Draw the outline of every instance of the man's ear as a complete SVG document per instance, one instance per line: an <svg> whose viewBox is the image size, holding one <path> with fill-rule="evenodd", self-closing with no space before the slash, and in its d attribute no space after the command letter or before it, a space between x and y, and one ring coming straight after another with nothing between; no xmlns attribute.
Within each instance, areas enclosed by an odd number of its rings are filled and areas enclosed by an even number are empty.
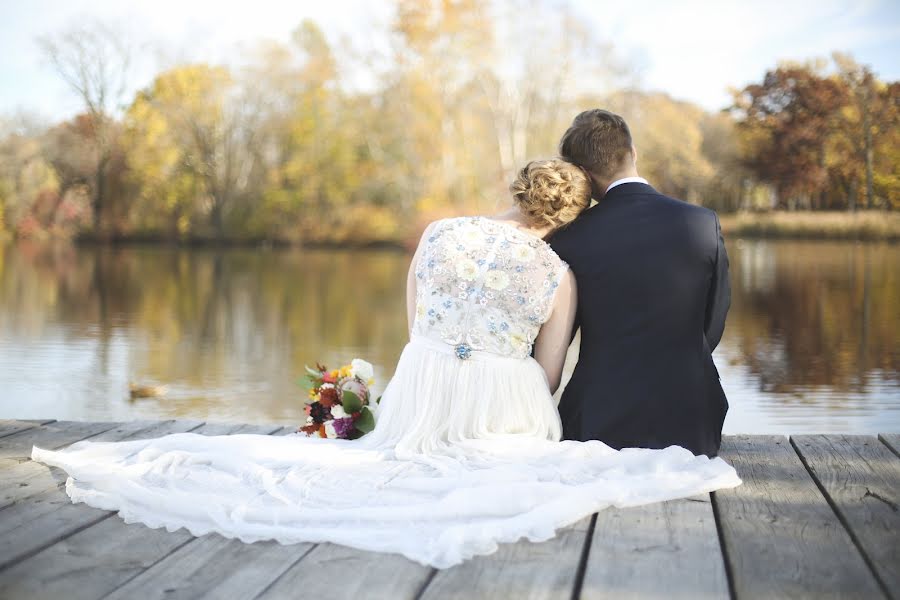
<svg viewBox="0 0 900 600"><path fill-rule="evenodd" d="M633 159L633 161L636 167L638 156L636 148L632 142L631 149L631 151Z"/></svg>

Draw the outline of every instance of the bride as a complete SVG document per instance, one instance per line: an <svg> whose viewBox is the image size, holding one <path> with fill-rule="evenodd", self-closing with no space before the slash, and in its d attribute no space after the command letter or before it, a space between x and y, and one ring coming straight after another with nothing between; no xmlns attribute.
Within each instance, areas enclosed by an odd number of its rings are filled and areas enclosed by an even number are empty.
<svg viewBox="0 0 900 600"><path fill-rule="evenodd" d="M579 168L558 159L526 164L510 187L515 206L500 215L443 219L427 226L411 264L407 290L410 339L375 411L376 429L356 440L254 435L210 436L186 433L128 442L79 442L57 452L34 447L31 458L67 471L66 492L73 501L116 512L125 520L173 530L183 527L197 536L212 532L249 542L271 539L284 543L332 542L371 551L399 553L420 563L444 569L523 537L535 542L552 538L557 530L605 507L641 505L740 485L736 471L720 458L697 457L685 448L615 450L600 441L561 441L561 423L552 396L559 384L576 308L576 282L570 270L542 239L575 219L590 202L590 185Z"/></svg>

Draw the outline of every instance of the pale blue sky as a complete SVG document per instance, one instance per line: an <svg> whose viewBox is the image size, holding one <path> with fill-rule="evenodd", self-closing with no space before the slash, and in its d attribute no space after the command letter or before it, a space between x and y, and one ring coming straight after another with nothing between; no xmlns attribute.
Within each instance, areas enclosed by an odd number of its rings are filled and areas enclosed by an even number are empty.
<svg viewBox="0 0 900 600"><path fill-rule="evenodd" d="M780 59L802 60L839 50L851 52L857 59L871 65L883 79L900 80L900 3L896 0L780 0L739 1L725 0L624 0L608 1L570 0L576 11L638 66L643 86L699 103L712 110L728 104L727 87L739 87L759 78ZM370 23L388 24L392 3L375 0L331 0L312 2L301 0L254 0L239 2L223 0L0 0L0 116L21 109L54 119L70 117L80 105L41 58L34 40L52 32L85 15L117 23L145 45L133 72L133 88L144 87L162 66L181 60L236 61L246 46L262 38L285 39L303 18L314 18L336 43L342 35L352 36L357 44L376 43Z"/></svg>

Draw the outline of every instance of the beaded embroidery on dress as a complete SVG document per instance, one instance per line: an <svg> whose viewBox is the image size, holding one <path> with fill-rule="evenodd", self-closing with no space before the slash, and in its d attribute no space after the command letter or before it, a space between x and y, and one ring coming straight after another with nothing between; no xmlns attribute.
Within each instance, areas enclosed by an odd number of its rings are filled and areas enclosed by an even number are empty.
<svg viewBox="0 0 900 600"><path fill-rule="evenodd" d="M523 538L536 542L554 537L556 530L610 506L631 506L693 495L741 484L735 470L721 459L695 455L683 448L615 450L599 441L560 441L561 426L544 371L529 353L541 325L549 317L555 293L567 267L543 241L509 225L479 217L441 220L430 226L415 273L417 283L416 316L411 337L376 409L376 429L357 440L251 435L213 436L185 433L129 442L78 442L58 452L33 447L32 459L67 470L66 491L73 501L117 512L126 521L175 530L184 527L196 536L212 532L249 542L271 538L282 543L331 542L366 550L399 553L422 564L445 568Z"/></svg>
<svg viewBox="0 0 900 600"><path fill-rule="evenodd" d="M422 257L416 269L417 287L416 319L412 332L457 346L463 345L473 350L484 350L503 356L525 358L531 354L531 348L542 323L547 320L560 279L568 267L546 243L532 235L505 224L488 219L475 217L451 219L436 222L428 238Z"/></svg>

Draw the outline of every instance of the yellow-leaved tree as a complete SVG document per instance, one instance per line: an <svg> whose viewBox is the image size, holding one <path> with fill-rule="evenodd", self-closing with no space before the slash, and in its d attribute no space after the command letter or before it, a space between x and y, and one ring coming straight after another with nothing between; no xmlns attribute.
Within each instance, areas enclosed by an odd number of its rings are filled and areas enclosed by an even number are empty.
<svg viewBox="0 0 900 600"><path fill-rule="evenodd" d="M257 98L244 87L237 85L226 67L197 64L175 68L160 74L149 88L139 94L126 113L127 134L132 150L129 162L133 178L139 186L142 199L139 221L152 229L160 229L171 235L193 234L223 239L229 231L229 217L237 221L236 215L254 202L263 174L259 155Z"/></svg>

